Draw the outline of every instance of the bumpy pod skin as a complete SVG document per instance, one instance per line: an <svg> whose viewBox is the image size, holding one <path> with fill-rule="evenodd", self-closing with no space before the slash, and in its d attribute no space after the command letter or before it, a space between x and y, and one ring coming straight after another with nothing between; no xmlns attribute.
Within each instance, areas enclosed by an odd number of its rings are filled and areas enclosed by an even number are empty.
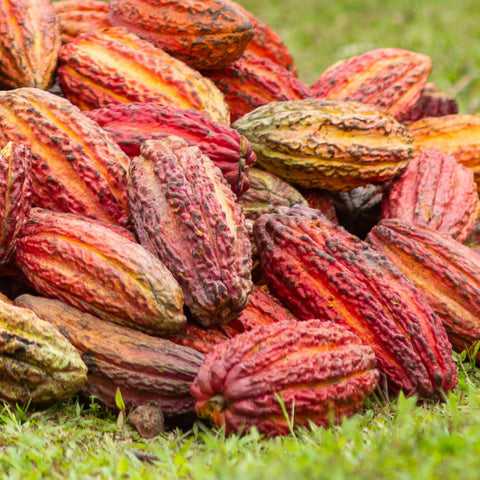
<svg viewBox="0 0 480 480"><path fill-rule="evenodd" d="M182 287L185 298L185 304L198 322L204 326L227 323L240 314L248 301L248 296L252 288L251 275L251 247L244 221L244 217L234 195L220 171L207 156L203 155L198 147L192 146L179 137L172 136L159 140L149 140L142 143L141 156L133 158L128 178L128 190L133 220L140 242L156 254L172 273Z"/></svg>
<svg viewBox="0 0 480 480"><path fill-rule="evenodd" d="M380 222L367 236L367 241L378 251L385 255L417 288L421 290L435 312L441 318L454 349L459 352L472 347L480 338L480 258L468 247L448 236L425 226L415 225L396 219L388 219Z"/></svg>
<svg viewBox="0 0 480 480"><path fill-rule="evenodd" d="M281 401L292 418L294 425L308 427L310 423L322 426L328 426L356 413L363 405L365 399L376 387L379 377L378 371L375 367L375 355L370 347L362 343L358 337L341 326L316 320L301 322L293 328L290 321L257 327L215 347L206 357L191 388L191 392L197 399L195 406L198 417L210 419L216 425L224 426L227 433L242 433L255 426L265 436L284 435L290 432L288 422L283 413Z"/></svg>
<svg viewBox="0 0 480 480"><path fill-rule="evenodd" d="M6 146L0 151L0 267L9 262L15 248L15 243L20 231L25 223L31 208L31 153L29 148L22 144L16 144L12 142L8 142Z"/></svg>
<svg viewBox="0 0 480 480"><path fill-rule="evenodd" d="M202 70L203 74L214 82L219 89L225 95L225 100L229 107L232 123L247 113L262 105L270 102L303 99L311 96L309 88L300 81L292 72L268 59L244 53L239 59L222 69L210 70Z"/></svg>
<svg viewBox="0 0 480 480"><path fill-rule="evenodd" d="M385 373L391 389L426 397L436 396L453 389L457 381L456 371L451 352L451 347L441 321L435 314L420 289L413 287L397 267L368 244L335 225L318 212L307 207L297 206L278 213L262 215L254 224L255 239L261 260L262 270L270 290L299 318L305 320L313 318L332 321L345 326L355 333L374 350L378 361L378 368Z"/></svg>
<svg viewBox="0 0 480 480"><path fill-rule="evenodd" d="M55 70L57 66L61 40L60 25L49 0L0 0L0 85L5 88L12 89L23 87L33 87L43 89L47 89L52 82Z"/></svg>
<svg viewBox="0 0 480 480"><path fill-rule="evenodd" d="M75 213L124 226L128 225L128 202L126 196L126 182L125 178L129 160L110 135L97 124L83 115L81 111L67 100L49 92L34 88L21 88L13 90L0 92L0 144L4 145L8 142L22 143L30 148L32 156L31 166L33 203L37 206L58 211Z"/></svg>
<svg viewBox="0 0 480 480"><path fill-rule="evenodd" d="M111 25L108 19L109 4L102 0L59 0L51 3L55 13L60 21L61 27L61 35L62 43L67 43L83 33L91 32L98 29L111 27Z"/></svg>
<svg viewBox="0 0 480 480"><path fill-rule="evenodd" d="M474 177L473 172L466 167L458 163L452 155L432 148L411 159L405 171L385 190L382 201L381 210L381 218L396 218L407 222L425 226L443 233L448 234L462 243L472 230L480 212L480 202Z"/></svg>
<svg viewBox="0 0 480 480"><path fill-rule="evenodd" d="M112 27L81 35L61 47L59 55L60 63L58 74L63 93L69 100L83 110L99 108L112 104L142 102L154 102L184 109L189 108L201 111L212 119L226 124L230 124L230 114L223 95L213 82L185 64L154 45L123 28Z"/></svg>
<svg viewBox="0 0 480 480"><path fill-rule="evenodd" d="M292 206L295 204L308 204L306 200L298 190L290 184L279 177L270 172L253 167L249 172L249 178L250 184L249 188L239 200L240 205L246 218L256 220L262 213L271 213L281 206Z"/></svg>
<svg viewBox="0 0 480 480"><path fill-rule="evenodd" d="M189 393L189 389L203 360L203 355L189 348L178 346L167 340L159 337L148 335L137 330L113 324L87 313L81 311L58 300L24 294L14 299L16 304L31 310L46 323L58 329L79 352L88 368L88 378L81 391L85 395L94 395L104 404L113 409L117 408L115 398L117 387L121 392L123 400L127 409L153 402L169 416L189 413L193 413L194 399Z"/></svg>
<svg viewBox="0 0 480 480"><path fill-rule="evenodd" d="M480 185L480 114L453 114L437 117L426 117L414 122L408 124L408 128L414 140L415 154L419 154L429 148L434 148L443 152L452 154L458 162L472 170L473 170L477 186Z"/></svg>
<svg viewBox="0 0 480 480"><path fill-rule="evenodd" d="M428 56L415 52L394 48L380 48L343 60L339 61L327 68L311 86L312 95L318 98L357 101L378 106L386 110L397 119L401 120L404 115L416 102L420 96L432 68L432 60Z"/></svg>
<svg viewBox="0 0 480 480"><path fill-rule="evenodd" d="M451 95L446 92L439 90L438 86L432 82L430 82L425 85L417 102L404 114L400 120L403 123L410 123L426 117L438 117L453 114L457 114L459 109L456 99Z"/></svg>
<svg viewBox="0 0 480 480"><path fill-rule="evenodd" d="M242 8L235 2L227 0L110 0L109 19L111 24L125 28L196 69L209 68L223 68L241 56L254 33L252 24Z"/></svg>
<svg viewBox="0 0 480 480"><path fill-rule="evenodd" d="M55 327L41 319L30 309L11 304L0 300L0 399L7 402L23 404L30 402L34 405L46 406L60 400L64 400L77 393L85 384L87 376L87 368L81 358L79 353Z"/></svg>
<svg viewBox="0 0 480 480"><path fill-rule="evenodd" d="M99 222L73 214L66 214L34 207L17 241L15 262L38 292L45 296L55 298L106 320L154 334L162 334L180 330L186 321L183 311L183 296L180 287L168 270L156 257L139 244Z"/></svg>
<svg viewBox="0 0 480 480"><path fill-rule="evenodd" d="M182 109L150 102L113 105L85 112L88 117L95 121L103 128L112 134L115 140L130 158L140 155L140 146L143 141L149 139L153 140L163 138L170 135L176 135L198 146L202 152L210 158L221 171L238 197L249 188L249 184L247 172L256 162L256 158L249 141L236 130L227 125L212 120L207 116L198 111L190 109Z"/></svg>
<svg viewBox="0 0 480 480"><path fill-rule="evenodd" d="M346 191L365 184L384 181L395 177L404 170L413 151L413 140L406 126L396 121L393 117L377 107L356 102L346 102L308 98L309 99L280 102L272 102L257 108L236 121L232 126L249 139L256 154L258 165L295 185L306 188L320 188L333 191Z"/></svg>

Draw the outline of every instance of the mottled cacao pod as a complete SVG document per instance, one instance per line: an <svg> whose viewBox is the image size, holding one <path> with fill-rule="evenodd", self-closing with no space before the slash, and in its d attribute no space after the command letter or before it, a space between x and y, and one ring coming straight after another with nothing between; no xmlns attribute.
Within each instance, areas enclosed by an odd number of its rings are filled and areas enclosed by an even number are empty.
<svg viewBox="0 0 480 480"><path fill-rule="evenodd" d="M404 115L418 100L432 68L432 60L427 56L416 52L395 48L380 48L343 60L339 61L327 68L311 86L312 95L318 98L327 98L337 100L344 100L357 101L378 106L386 110L400 121Z"/></svg>
<svg viewBox="0 0 480 480"><path fill-rule="evenodd" d="M210 70L202 70L203 74L214 82L219 89L225 95L225 100L229 107L232 122L240 118L247 113L262 105L270 102L303 99L310 96L310 90L292 72L268 59L244 53L239 59L222 69Z"/></svg>
<svg viewBox="0 0 480 480"><path fill-rule="evenodd" d="M433 148L426 150L421 154L412 158L403 174L393 181L389 188L384 192L381 208L381 218L396 218L407 222L425 226L449 235L461 242L465 240L472 229L480 213L480 202L475 181L472 171L457 162L452 154L444 153Z"/></svg>
<svg viewBox="0 0 480 480"><path fill-rule="evenodd" d="M139 240L147 248L156 254L172 273L182 287L186 305L197 321L204 326L227 323L240 314L247 303L252 284L250 272L251 266L251 248L241 209L221 172L207 156L202 154L199 148L178 137L172 136L157 140L148 140L142 144L141 155L132 160L128 178L128 190L133 220Z"/></svg>
<svg viewBox="0 0 480 480"><path fill-rule="evenodd" d="M478 186L480 182L480 114L453 114L437 117L426 117L414 122L408 124L408 128L414 140L415 149L415 153L418 154L429 148L434 148L443 152L452 154L457 161L473 171Z"/></svg>
<svg viewBox="0 0 480 480"><path fill-rule="evenodd" d="M250 187L239 200L240 205L246 218L254 220L264 213L271 213L281 206L292 206L295 204L302 204L307 205L307 201L297 189L279 177L270 172L253 167L248 172Z"/></svg>
<svg viewBox="0 0 480 480"><path fill-rule="evenodd" d="M241 56L254 33L252 24L242 8L230 0L110 0L109 20L111 24L125 28L196 69L209 68L223 68Z"/></svg>
<svg viewBox="0 0 480 480"><path fill-rule="evenodd" d="M282 305L278 299L277 299L265 289L254 286L249 297L249 302L247 306L242 312L240 316L229 323L228 327L236 333L241 333L252 330L254 328L261 325L267 325L281 321L288 322L297 322L298 320L291 312ZM297 326L292 324L293 329Z"/></svg>
<svg viewBox="0 0 480 480"><path fill-rule="evenodd" d="M112 104L140 102L154 102L181 108L191 108L201 111L214 120L228 124L230 120L229 110L222 94L213 82L179 60L123 28L112 27L81 35L61 47L59 55L60 63L58 73L63 93L70 101L84 110L99 108Z"/></svg>
<svg viewBox="0 0 480 480"><path fill-rule="evenodd" d="M307 427L312 423L321 426L328 426L354 414L362 408L365 398L371 394L377 385L379 377L373 350L346 328L329 322L312 320L298 323L293 329L290 322L281 322L257 327L215 347L206 357L191 388L191 392L197 399L195 406L197 415L225 428L226 433L242 433L254 427L265 436L284 435L290 432L288 419L284 415L283 407L290 416L294 427L300 426Z"/></svg>
<svg viewBox="0 0 480 480"><path fill-rule="evenodd" d="M433 309L441 319L454 349L459 352L472 347L480 338L480 256L476 255L470 248L460 243L449 236L423 226L410 224L399 219L388 219L380 222L368 235L367 240L375 249L383 254L402 271L415 286L421 290Z"/></svg>
<svg viewBox="0 0 480 480"><path fill-rule="evenodd" d="M186 321L183 311L183 296L180 287L168 270L155 256L143 247L101 223L81 216L34 208L31 213L17 241L15 262L40 294L61 300L69 304L106 320L132 327L153 334L162 334L180 330Z"/></svg>
<svg viewBox="0 0 480 480"><path fill-rule="evenodd" d="M57 328L80 353L88 369L88 379L80 392L88 396L94 395L99 401L112 409L116 409L116 392L119 388L127 409L153 402L169 416L192 413L195 400L189 393L189 389L203 360L203 355L189 348L176 345L168 340L143 333L137 330L113 324L54 299L28 295L23 295L15 299L15 303L31 310L46 323Z"/></svg>
<svg viewBox="0 0 480 480"><path fill-rule="evenodd" d="M306 188L319 188L335 191L345 191L368 183L385 181L398 175L404 170L413 151L412 138L406 126L396 121L393 117L377 107L356 102L346 102L308 98L309 99L280 102L274 102L258 107L235 122L233 126L249 139L257 156L257 163L266 170L270 171L288 182Z"/></svg>
<svg viewBox="0 0 480 480"><path fill-rule="evenodd" d="M0 86L9 89L24 87L33 87L45 90L52 83L55 70L57 66L61 40L60 24L49 0L0 0Z"/></svg>
<svg viewBox="0 0 480 480"><path fill-rule="evenodd" d="M111 27L111 25L108 19L109 4L102 0L58 0L51 3L55 13L60 21L61 27L61 35L62 43L67 43L83 33L91 32L98 29Z"/></svg>
<svg viewBox="0 0 480 480"><path fill-rule="evenodd" d="M312 188L314 189L301 189L300 191L310 207L314 209L319 210L324 215L331 221L338 224L338 221L336 213L335 206L333 201L331 192L320 189Z"/></svg>
<svg viewBox="0 0 480 480"><path fill-rule="evenodd" d="M67 100L48 92L34 88L22 88L13 90L0 92L0 145L4 145L10 141L24 144L31 149L32 200L35 205L44 208L83 215L124 226L128 224L128 202L126 196L126 183L125 178L129 160L109 134L102 129L94 122L83 115L81 111Z"/></svg>
<svg viewBox="0 0 480 480"><path fill-rule="evenodd" d="M87 376L87 368L77 351L56 328L38 317L33 311L0 300L0 400L12 403L39 405L45 406L60 400L64 400L77 393L85 384Z"/></svg>
<svg viewBox="0 0 480 480"><path fill-rule="evenodd" d="M421 290L412 285L395 265L365 242L329 221L319 212L304 206L297 206L278 213L262 215L254 224L254 232L264 275L270 290L278 298L301 320L315 319L328 320L345 326L355 333L375 351L379 369L386 374L388 383L392 390L402 390L407 394L415 394L421 397L435 396L453 389L457 381L455 365L452 358L451 347L441 322L425 298Z"/></svg>
<svg viewBox="0 0 480 480"><path fill-rule="evenodd" d="M227 125L212 120L200 112L190 109L184 109L149 102L113 105L85 112L88 117L95 121L103 128L112 134L115 140L130 158L140 155L140 146L143 141L149 139L153 140L172 135L176 135L198 146L202 152L209 157L222 172L235 193L239 196L248 189L249 183L247 173L251 166L255 164L256 158L249 141L236 130Z"/></svg>
<svg viewBox="0 0 480 480"><path fill-rule="evenodd" d="M8 263L14 251L16 239L24 224L29 214L31 207L31 153L29 148L22 144L16 144L12 142L8 142L6 146L0 150L0 267Z"/></svg>
<svg viewBox="0 0 480 480"><path fill-rule="evenodd" d="M404 123L407 123L419 120L426 117L438 117L458 113L458 104L455 98L446 92L440 90L435 83L430 82L425 85L417 102L404 114L400 120Z"/></svg>

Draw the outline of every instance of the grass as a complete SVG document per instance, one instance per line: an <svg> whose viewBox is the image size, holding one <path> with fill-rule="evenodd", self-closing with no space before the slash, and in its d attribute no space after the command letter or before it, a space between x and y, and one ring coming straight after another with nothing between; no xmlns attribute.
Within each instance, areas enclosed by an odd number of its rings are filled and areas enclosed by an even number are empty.
<svg viewBox="0 0 480 480"><path fill-rule="evenodd" d="M192 479L262 480L266 478L332 480L352 478L356 480L371 479L409 480L448 479L477 480L480 463L480 371L469 361L459 364L460 383L443 403L418 403L415 398L400 397L390 400L378 396L369 400L364 411L330 429L313 427L311 431L301 429L286 437L266 439L254 431L242 437L235 435L225 436L221 429L208 427L199 421L188 431L172 430L150 440L141 439L129 424L118 422L116 416L101 409L95 401L84 404L77 399L37 412L7 404L0 408L0 469L4 478L15 479Z"/></svg>
<svg viewBox="0 0 480 480"><path fill-rule="evenodd" d="M375 48L396 47L424 53L433 59L433 69L430 77L438 86L456 97L462 113L477 113L480 109L480 50L477 45L480 10L475 0L459 0L453 4L444 0L433 1L421 0L399 2L395 0L346 0L329 2L316 0L268 0L260 2L256 0L239 0L241 4L279 33L292 54L298 69L300 79L310 85L325 68L337 61Z"/></svg>

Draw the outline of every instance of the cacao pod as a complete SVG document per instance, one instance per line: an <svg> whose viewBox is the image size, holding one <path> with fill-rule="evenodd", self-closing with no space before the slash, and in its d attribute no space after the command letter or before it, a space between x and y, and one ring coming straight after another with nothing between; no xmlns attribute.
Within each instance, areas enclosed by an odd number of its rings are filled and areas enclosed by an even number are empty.
<svg viewBox="0 0 480 480"><path fill-rule="evenodd" d="M186 305L195 319L203 326L227 323L240 314L248 301L248 296L252 288L251 275L251 248L241 209L221 172L207 156L203 155L198 147L190 145L179 137L172 136L157 140L148 140L142 143L141 155L132 160L128 178L128 192L133 220L139 240L147 248L156 254L172 273L182 287Z"/></svg>
<svg viewBox="0 0 480 480"><path fill-rule="evenodd" d="M99 222L73 214L66 214L43 209L33 208L17 242L15 262L38 292L44 296L56 298L106 320L132 327L149 333L158 334L173 332L181 329L186 321L183 311L183 296L180 287L168 270L156 257L139 244L131 241L123 235Z"/></svg>
<svg viewBox="0 0 480 480"><path fill-rule="evenodd" d="M261 261L262 269L269 289L295 315L302 320L314 319L329 320L345 326L355 333L375 351L379 369L386 375L389 386L395 391L402 390L407 394L415 394L421 397L437 396L453 389L457 381L456 370L445 329L420 290L412 285L395 265L365 242L329 221L318 211L302 206L296 206L276 213L263 215L254 223L254 233Z"/></svg>
<svg viewBox="0 0 480 480"><path fill-rule="evenodd" d="M7 303L0 300L0 399L12 403L25 403L29 402L33 405L48 405L60 400L64 400L77 393L85 384L87 376L87 369L78 352L56 328L38 317L34 312L29 309Z"/></svg>
<svg viewBox="0 0 480 480"><path fill-rule="evenodd" d="M84 110L99 108L112 104L140 102L154 102L184 109L191 108L201 111L212 119L226 124L230 124L230 114L223 95L213 82L179 60L123 28L113 27L80 35L74 40L62 46L59 55L60 63L58 74L63 93L70 101Z"/></svg>
<svg viewBox="0 0 480 480"><path fill-rule="evenodd" d="M226 433L247 431L254 426L262 434L269 436L290 433L290 427L283 408L292 416L293 426L309 427L310 423L322 426L328 426L356 413L363 405L365 399L375 388L379 378L373 350L346 328L329 322L310 320L291 327L291 322L281 322L257 327L217 346L207 354L190 390L197 400L195 406L198 417L211 419L214 424L225 427Z"/></svg>
<svg viewBox="0 0 480 480"><path fill-rule="evenodd" d="M127 409L153 402L163 410L166 415L171 416L189 413L193 413L194 399L189 393L189 389L203 360L203 355L189 348L179 346L163 338L148 335L137 330L103 321L99 318L81 311L58 300L24 294L15 299L16 304L30 309L47 324L55 327L76 347L88 368L88 379L80 392L87 396L93 395L109 408L116 409L116 392L119 388Z"/></svg>
<svg viewBox="0 0 480 480"><path fill-rule="evenodd" d="M333 191L345 191L368 183L385 181L398 175L404 170L413 151L413 140L406 126L396 121L393 117L377 107L356 102L346 102L308 98L309 99L278 102L272 102L257 108L236 121L232 126L249 139L256 154L259 166L273 173L290 183L306 188L320 188Z"/></svg>
<svg viewBox="0 0 480 480"><path fill-rule="evenodd" d="M399 120L405 115L418 100L426 84L426 80L432 69L432 60L427 56L416 52L395 48L379 48L335 63L325 70L311 86L312 95L318 98L326 98L334 100L342 100L357 101L378 106L386 110L392 115Z"/></svg>
<svg viewBox="0 0 480 480"><path fill-rule="evenodd" d="M383 254L402 271L417 288L422 290L425 297L442 321L454 349L459 352L472 347L480 338L480 257L469 248L447 235L424 226L411 224L399 219L382 220L369 234L367 240L375 249Z"/></svg>
<svg viewBox="0 0 480 480"><path fill-rule="evenodd" d="M0 0L0 86L7 89L14 89L24 87L32 87L42 89L48 88L52 82L57 65L59 52L61 45L61 37L60 24L49 0Z"/></svg>
<svg viewBox="0 0 480 480"><path fill-rule="evenodd" d="M254 33L252 24L242 8L235 2L227 0L110 0L109 19L112 25L123 27L127 29L196 69L209 68L223 68L241 56Z"/></svg>
<svg viewBox="0 0 480 480"><path fill-rule="evenodd" d="M53 210L80 214L127 227L129 214L125 178L129 160L110 135L89 119L76 107L67 100L48 92L34 88L21 88L8 91L0 91L0 145L4 146L7 142L23 143L31 149L32 201L36 206Z"/></svg>
<svg viewBox="0 0 480 480"><path fill-rule="evenodd" d="M255 164L256 158L249 141L236 130L225 124L211 120L205 115L195 110L187 110L149 102L112 105L85 112L88 117L95 121L103 128L112 134L115 140L130 158L140 155L140 146L143 141L149 139L153 140L172 135L176 135L194 144L219 167L235 193L240 196L248 189L249 183L247 173L251 166Z"/></svg>
<svg viewBox="0 0 480 480"><path fill-rule="evenodd" d="M480 202L475 181L472 171L457 162L452 154L444 153L433 148L424 150L422 154L413 157L402 175L394 180L384 193L381 208L382 218L397 218L407 222L425 226L449 235L461 242L465 240L472 229L480 213Z"/></svg>

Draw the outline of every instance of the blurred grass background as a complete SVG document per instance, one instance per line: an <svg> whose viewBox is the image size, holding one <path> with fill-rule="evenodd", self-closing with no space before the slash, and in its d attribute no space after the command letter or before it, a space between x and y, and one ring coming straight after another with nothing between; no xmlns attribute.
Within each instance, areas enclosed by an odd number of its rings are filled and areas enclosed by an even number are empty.
<svg viewBox="0 0 480 480"><path fill-rule="evenodd" d="M461 113L480 113L480 4L472 0L444 1L409 0L402 2L391 0L339 0L335 1L315 0L238 0L241 4L278 33L292 54L301 80L310 86L323 70L338 60L363 53L374 48L393 47L402 48L429 55L433 61L433 69L428 81L434 81L443 90L455 96L459 104Z"/></svg>

